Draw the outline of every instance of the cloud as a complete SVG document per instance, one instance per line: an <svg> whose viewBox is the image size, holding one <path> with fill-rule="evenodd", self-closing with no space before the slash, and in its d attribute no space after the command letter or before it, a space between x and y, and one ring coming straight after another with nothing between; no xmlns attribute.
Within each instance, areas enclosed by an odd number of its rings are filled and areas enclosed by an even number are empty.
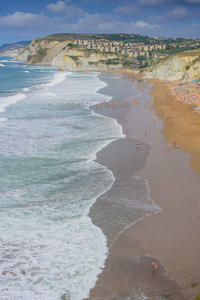
<svg viewBox="0 0 200 300"><path fill-rule="evenodd" d="M67 9L66 8L66 3L63 1L59 1L55 4L52 4L52 3L47 6L47 9L53 12L58 13L63 13L63 10Z"/></svg>
<svg viewBox="0 0 200 300"><path fill-rule="evenodd" d="M160 26L158 25L151 25L143 21L138 21L133 25L136 27L140 28L144 29L142 28L155 29L153 28Z"/></svg>
<svg viewBox="0 0 200 300"><path fill-rule="evenodd" d="M159 36L159 32L163 31L162 30L162 27L160 25L156 24L152 25L146 22L140 20L134 23L135 22L133 22L129 24L129 32L131 33L150 36Z"/></svg>
<svg viewBox="0 0 200 300"><path fill-rule="evenodd" d="M177 20L184 20L188 19L188 12L186 8L184 7L177 7L173 8L167 15L169 19L170 18L175 20L179 19Z"/></svg>
<svg viewBox="0 0 200 300"><path fill-rule="evenodd" d="M51 34L55 32L62 32L67 31L67 25L65 21L65 19L61 18L53 17L49 17L45 15L41 14L33 14L20 12L16 12L11 15L4 16L0 16L0 18L1 34L5 32L8 32L8 34L12 34L16 36L33 36L39 38L39 37Z"/></svg>
<svg viewBox="0 0 200 300"><path fill-rule="evenodd" d="M27 13L19 12L18 11L13 14L10 14L6 16L0 16L0 24L1 26L12 27L22 27L29 22L34 18L34 15L30 13Z"/></svg>
<svg viewBox="0 0 200 300"><path fill-rule="evenodd" d="M66 4L70 1L60 1L60 0L53 4L52 3L47 6L47 10L48 10L54 13L60 14L64 14L67 19L71 19L77 17L81 17L87 15L79 6L75 5L68 5Z"/></svg>
<svg viewBox="0 0 200 300"><path fill-rule="evenodd" d="M80 19L76 23L69 26L71 32L77 32L104 33L111 33L122 32L122 31L127 29L127 25L122 22L121 22L115 17L111 17L110 15L106 14L89 14L83 18L78 18Z"/></svg>
<svg viewBox="0 0 200 300"><path fill-rule="evenodd" d="M141 9L134 5L126 5L122 6L118 6L114 11L115 14L124 15L134 16L140 14L141 10Z"/></svg>
<svg viewBox="0 0 200 300"><path fill-rule="evenodd" d="M153 16L149 18L151 20L155 22L156 21L160 23L162 22L175 21L184 21L188 19L189 17L188 10L184 7L176 7L172 9L171 9L161 16L156 16L158 17Z"/></svg>

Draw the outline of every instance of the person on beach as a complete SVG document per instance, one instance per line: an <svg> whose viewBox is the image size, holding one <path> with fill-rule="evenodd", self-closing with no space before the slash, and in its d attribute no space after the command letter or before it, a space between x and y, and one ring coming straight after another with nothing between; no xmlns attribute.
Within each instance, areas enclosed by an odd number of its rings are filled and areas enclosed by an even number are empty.
<svg viewBox="0 0 200 300"><path fill-rule="evenodd" d="M157 264L156 266L154 259L152 262L153 271L155 272L157 268Z"/></svg>

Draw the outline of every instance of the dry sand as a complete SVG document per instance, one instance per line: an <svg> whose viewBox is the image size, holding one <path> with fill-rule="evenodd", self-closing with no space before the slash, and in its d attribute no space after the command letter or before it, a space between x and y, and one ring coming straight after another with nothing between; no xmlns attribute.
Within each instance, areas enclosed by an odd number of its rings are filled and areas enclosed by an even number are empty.
<svg viewBox="0 0 200 300"><path fill-rule="evenodd" d="M156 106L155 106L157 114L161 116L165 121L165 128L163 131L168 141L175 139L177 144L180 145L182 150L193 155L190 160L193 169L200 175L200 113L192 109L193 104L189 104L177 100L181 97L171 95L172 88L170 83L154 81L155 83L152 94L155 98ZM200 87L196 87L199 93ZM171 123L172 121L173 125L168 125Z"/></svg>
<svg viewBox="0 0 200 300"><path fill-rule="evenodd" d="M200 118L199 114L194 114L186 105L172 99L169 94L164 83L156 83L153 87L153 95L155 99L157 113L165 119L165 128L163 131L167 139L162 137L163 141L159 143L153 143L151 153L144 169L138 174L148 180L150 188L150 195L154 202L161 207L161 212L155 215L150 216L137 223L123 234L139 239L146 254L160 258L166 267L169 275L173 279L181 286L186 296L190 297L194 300L194 296L200 293L200 241L199 237L200 221L200 178L198 174L200 174L200 135L199 128ZM171 143L171 147L170 152L164 152L164 143ZM168 116L173 116L173 125L168 125ZM176 139L176 148L172 149L172 139ZM130 115L128 116L129 126L131 126L133 121ZM182 152L179 147L186 152L190 153L191 155ZM191 168L189 161L190 161L194 169ZM174 117L178 114L178 118Z"/></svg>
<svg viewBox="0 0 200 300"><path fill-rule="evenodd" d="M200 241L199 237L200 221L200 182L199 173L200 167L199 158L200 136L198 131L199 127L200 116L193 113L186 105L174 100L165 83L155 82L151 83L137 78L137 85L142 94L138 95L139 105L133 105L118 116L113 109L110 117L115 117L122 126L128 141L138 141L142 143L141 150L151 147L150 154L147 158L146 165L134 170L135 174L148 180L151 198L162 210L144 218L122 232L116 240L110 236L108 240L109 254L105 267L96 284L95 288L91 290L90 299L139 299L142 294L133 297L133 290L140 290L154 300L156 290L158 296L165 295L165 299L194 299L195 295L200 294ZM120 172L113 172L116 178L115 193L124 187L119 183L124 180L130 188L130 163L129 170L124 178ZM152 89L155 100L155 106L157 114L148 106L152 99L149 94ZM151 263L153 257L158 265L157 273L152 275ZM112 158L113 164L107 166L115 171L115 152L112 148ZM100 162L106 165L105 152L100 157ZM98 208L92 216L94 223L98 218ZM97 225L103 228L103 224L97 221ZM175 147L171 144L174 138L176 142ZM104 198L109 198L109 194L105 194ZM128 168L123 165L123 170ZM168 126L169 122L174 124ZM147 106L144 101L148 101ZM131 78L126 80L130 82ZM110 157L108 155L107 163Z"/></svg>

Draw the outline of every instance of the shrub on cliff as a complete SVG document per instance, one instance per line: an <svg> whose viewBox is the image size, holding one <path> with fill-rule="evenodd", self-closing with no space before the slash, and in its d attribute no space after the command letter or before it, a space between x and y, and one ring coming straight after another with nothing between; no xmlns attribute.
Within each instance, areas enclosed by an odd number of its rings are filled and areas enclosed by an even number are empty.
<svg viewBox="0 0 200 300"><path fill-rule="evenodd" d="M75 48L79 46L77 45L72 43L68 43L68 46L71 48Z"/></svg>

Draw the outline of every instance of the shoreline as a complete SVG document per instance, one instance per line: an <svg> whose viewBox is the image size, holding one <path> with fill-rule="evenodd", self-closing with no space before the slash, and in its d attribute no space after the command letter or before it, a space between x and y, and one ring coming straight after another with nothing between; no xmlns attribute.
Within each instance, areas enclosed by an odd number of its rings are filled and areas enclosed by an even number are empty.
<svg viewBox="0 0 200 300"><path fill-rule="evenodd" d="M154 151L156 155L160 150L148 149L152 153L146 155L146 161L144 165L137 168L132 173L129 168L129 175L135 172L137 176L147 179L150 187L150 194L151 198L161 209L160 213L154 213L147 216L142 216L140 222L138 219L134 225L128 226L119 232L117 239L113 239L113 243L108 241L109 251L109 255L106 261L106 266L100 275L95 287L91 291L89 299L105 299L105 297L111 298L111 294L117 293L116 299L122 299L131 295L132 291L133 280L139 282L139 277L145 283L144 276L147 272L149 276L146 280L155 283L154 277L152 277L151 261L154 257L158 263L159 269L156 275L156 283L160 290L160 295L170 295L170 299L191 299L187 297L196 295L200 292L198 283L189 276L185 275L190 283L187 282L175 275L168 260L166 258L167 254L162 252L166 241L162 239L162 248L159 243L154 237L155 228L152 227L152 231L148 230L148 235L146 232L146 226L159 226L164 212L165 215L165 206L163 206L163 201L160 201L158 184L152 178L152 164L155 160ZM131 106L128 113L123 113L116 117L116 111L112 110L110 117L115 118L122 127L126 137L122 142L127 140L133 142L131 149L135 148L135 140L140 140L143 148L147 147L154 148L151 143L155 144L155 131L153 136L144 137L144 128L142 128L143 132L131 132L131 127L138 128L137 124L133 124L132 112L134 110ZM119 143L119 139L108 145L104 150L102 156L97 155L97 161L112 170L112 166L107 166L109 160L105 158L108 146L112 147L115 142ZM134 274L130 274L130 266L136 269L142 263L142 270L135 278ZM179 163L183 163L181 159L185 159L185 168L194 175L192 170L188 169L187 163L189 156L182 152L181 158ZM166 156L164 149L165 138L162 133L158 136L163 148L161 154ZM90 215L94 224L98 218L98 214L93 211L94 207L92 207ZM122 78L130 82L131 76L127 76L122 73ZM144 85L149 85L149 83L140 78L136 78ZM170 254L170 260L176 264L176 259ZM115 178L121 176L118 171L113 174ZM148 296L153 297L153 292L150 287ZM195 275L200 281L200 273L196 271ZM116 147L110 149L114 157ZM172 154L182 151L177 148L177 151L170 150ZM162 168L159 164L158 171L159 177ZM100 92L107 94L104 87ZM173 163L177 160L176 154L173 158ZM122 271L122 269L127 271L127 277ZM163 127L163 121L160 119L160 126ZM99 220L98 226L102 229L102 225ZM200 178L196 174L195 180ZM126 282L125 288L124 286L124 277ZM119 183L123 178L118 178ZM165 228L162 228L161 233L163 233ZM162 261L168 270L162 265ZM112 285L109 279L112 278ZM149 144L145 144L148 139ZM173 228L170 228L171 232L173 232ZM187 298L182 293L183 290ZM194 286L190 288L189 284ZM100 113L105 114L102 110ZM112 240L112 236L108 238ZM119 266L116 269L115 265ZM154 247L156 243L156 250ZM116 165L116 161L113 163ZM172 197L174 196L172 192ZM157 223L155 224L155 219Z"/></svg>

